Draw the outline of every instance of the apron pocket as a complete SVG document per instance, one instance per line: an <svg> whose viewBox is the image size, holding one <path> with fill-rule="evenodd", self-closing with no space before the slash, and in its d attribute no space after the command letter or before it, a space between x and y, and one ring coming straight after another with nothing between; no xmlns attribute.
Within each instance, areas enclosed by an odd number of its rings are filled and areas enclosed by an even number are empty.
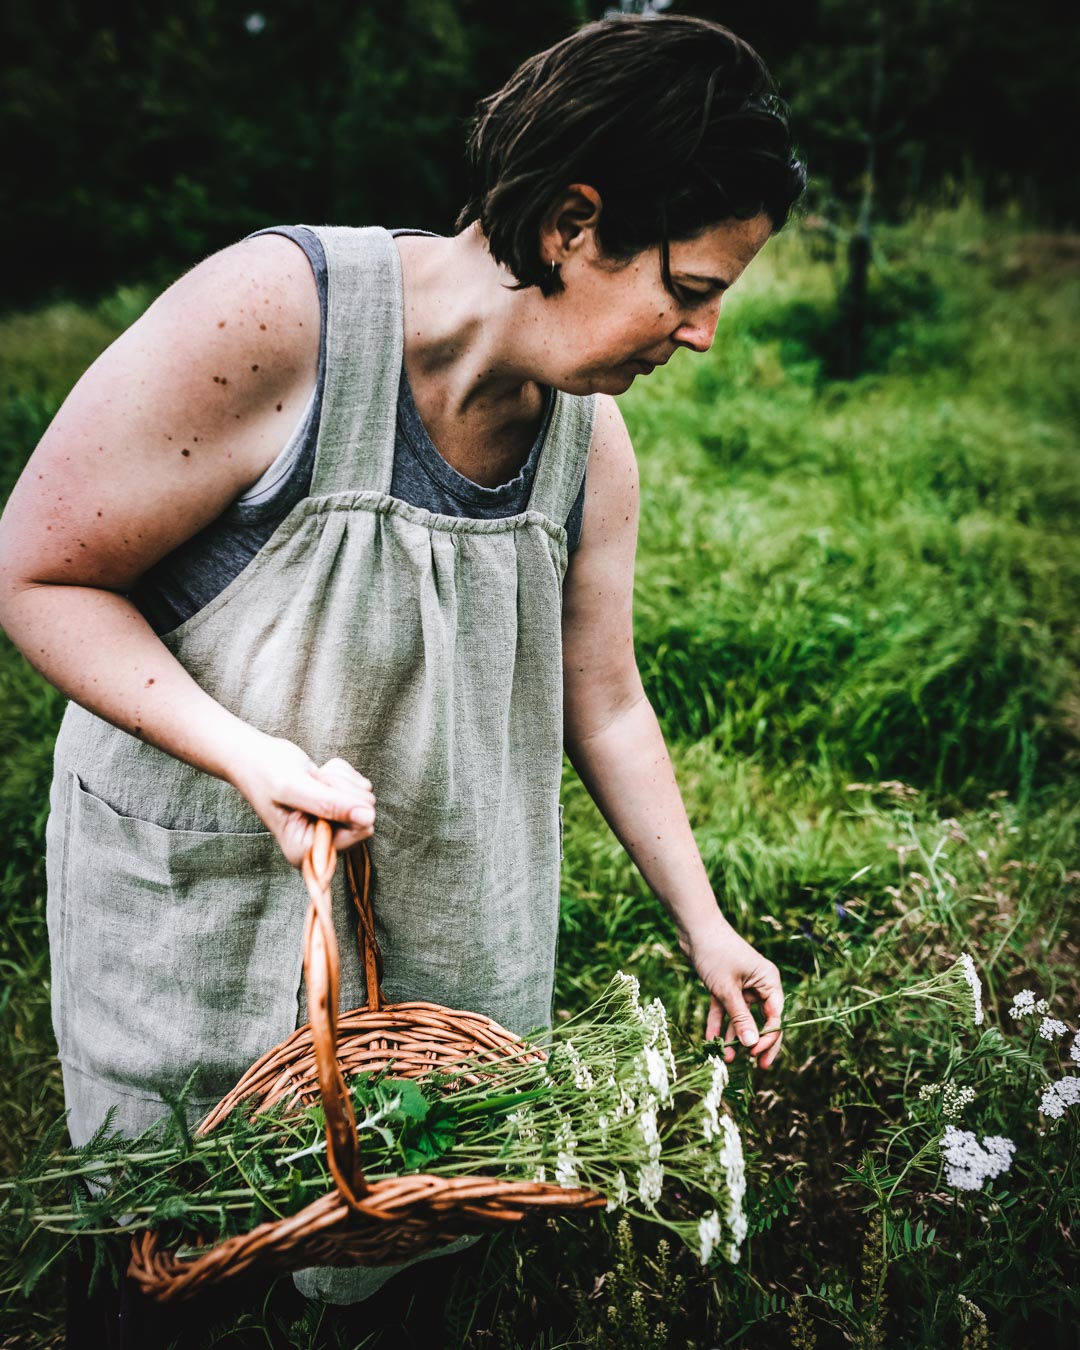
<svg viewBox="0 0 1080 1350"><path fill-rule="evenodd" d="M194 1095L221 1096L250 1064L293 1030L302 957L305 888L268 831L239 834L167 829L152 822L120 814L72 775L63 865L60 924L61 950L52 954L61 994L56 1028L61 1057L77 1069L132 1092L175 1091L195 1072Z"/></svg>

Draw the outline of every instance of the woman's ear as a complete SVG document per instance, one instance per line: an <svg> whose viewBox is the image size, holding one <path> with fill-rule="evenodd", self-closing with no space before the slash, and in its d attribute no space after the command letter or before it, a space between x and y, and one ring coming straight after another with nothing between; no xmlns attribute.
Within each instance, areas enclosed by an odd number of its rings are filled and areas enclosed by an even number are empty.
<svg viewBox="0 0 1080 1350"><path fill-rule="evenodd" d="M594 234L601 214L602 204L600 195L593 187L582 184L571 184L553 205L545 217L541 229L541 255L545 263L558 265L583 246Z"/></svg>

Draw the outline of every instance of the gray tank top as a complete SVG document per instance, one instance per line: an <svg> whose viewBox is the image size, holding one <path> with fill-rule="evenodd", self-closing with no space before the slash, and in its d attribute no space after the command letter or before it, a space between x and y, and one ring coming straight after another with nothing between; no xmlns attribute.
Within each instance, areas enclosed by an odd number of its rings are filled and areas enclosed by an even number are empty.
<svg viewBox="0 0 1080 1350"><path fill-rule="evenodd" d="M309 495L325 385L328 290L326 257L317 235L302 226L277 226L258 231L253 235L275 233L287 236L303 249L311 264L318 289L321 318L319 362L315 388L304 413L284 449L255 484L234 501L215 521L162 559L143 576L129 597L158 634L169 632L206 606L244 570L295 506ZM511 517L527 510L536 468L554 405L554 390L547 388L539 432L519 473L510 481L489 489L459 474L439 453L420 419L403 363L398 388L397 420L391 496L441 515L478 519ZM584 479L565 524L570 552L577 548L582 527L585 487ZM400 229L391 234L425 234L430 232Z"/></svg>

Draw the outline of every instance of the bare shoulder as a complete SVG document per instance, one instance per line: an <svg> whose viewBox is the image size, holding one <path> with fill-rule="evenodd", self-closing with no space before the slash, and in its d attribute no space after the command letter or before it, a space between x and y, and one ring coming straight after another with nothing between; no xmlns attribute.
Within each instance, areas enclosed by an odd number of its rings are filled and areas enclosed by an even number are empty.
<svg viewBox="0 0 1080 1350"><path fill-rule="evenodd" d="M598 394L594 424L588 462L586 497L581 547L608 542L614 537L628 534L636 538L639 489L638 466L629 434L616 400L610 395Z"/></svg>
<svg viewBox="0 0 1080 1350"><path fill-rule="evenodd" d="M170 354L186 357L191 378L204 381L199 394L221 394L232 385L231 399L252 400L271 383L288 384L298 375L309 374L313 384L318 360L320 321L318 294L311 267L302 249L286 236L269 234L243 240L208 257L179 278L109 350L121 347L144 348L148 356L183 376L179 361ZM207 380L218 389L206 389Z"/></svg>
<svg viewBox="0 0 1080 1350"><path fill-rule="evenodd" d="M634 459L633 449L623 416L615 398L608 394L596 394L596 411L590 451L590 470L594 459L619 459L623 464Z"/></svg>
<svg viewBox="0 0 1080 1350"><path fill-rule="evenodd" d="M268 235L239 242L209 257L178 279L94 362L71 391L36 448L12 496L0 533L0 555L35 580L127 588L147 567L212 521L275 460L301 417L316 380L321 322L316 284L304 251L285 236Z"/></svg>
<svg viewBox="0 0 1080 1350"><path fill-rule="evenodd" d="M635 687L636 671L633 655L632 597L638 518L638 471L630 438L614 398L599 394L588 465L587 488L581 539L569 562L563 591L563 627L564 683L568 712L568 728L593 725L595 696L614 687Z"/></svg>

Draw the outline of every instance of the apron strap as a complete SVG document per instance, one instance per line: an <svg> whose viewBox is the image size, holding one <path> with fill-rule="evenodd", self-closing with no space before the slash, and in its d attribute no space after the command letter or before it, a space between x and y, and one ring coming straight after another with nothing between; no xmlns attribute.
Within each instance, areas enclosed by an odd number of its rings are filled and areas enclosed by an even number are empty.
<svg viewBox="0 0 1080 1350"><path fill-rule="evenodd" d="M596 404L595 396L577 396L556 390L555 403L547 435L539 458L528 508L540 512L563 528L580 491L590 449Z"/></svg>
<svg viewBox="0 0 1080 1350"><path fill-rule="evenodd" d="M319 237L327 258L328 288L325 387L311 491L312 496L369 490L389 494L393 470L397 400L403 348L403 307L400 259L389 232L380 227L307 226Z"/></svg>

